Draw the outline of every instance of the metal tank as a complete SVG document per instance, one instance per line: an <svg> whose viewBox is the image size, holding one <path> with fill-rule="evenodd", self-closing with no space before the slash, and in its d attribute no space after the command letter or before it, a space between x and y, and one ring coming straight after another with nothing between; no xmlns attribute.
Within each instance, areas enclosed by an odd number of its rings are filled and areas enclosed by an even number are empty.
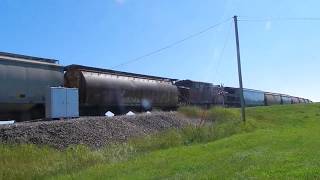
<svg viewBox="0 0 320 180"><path fill-rule="evenodd" d="M79 89L80 111L80 115L104 115L105 112L110 111L118 114L125 113L130 110L138 111L145 110L151 110L152 108L167 109L171 109L176 108L178 101L178 92L177 87L173 85L170 79L152 76L116 71L104 69L88 67L79 65L70 65L65 68L65 87L74 87Z"/></svg>
<svg viewBox="0 0 320 180"><path fill-rule="evenodd" d="M57 60L34 57L9 53L0 52L0 80L1 84L0 89L0 120L11 119L19 121L27 120L44 117L45 89L50 86L63 86L63 67L57 63Z"/></svg>

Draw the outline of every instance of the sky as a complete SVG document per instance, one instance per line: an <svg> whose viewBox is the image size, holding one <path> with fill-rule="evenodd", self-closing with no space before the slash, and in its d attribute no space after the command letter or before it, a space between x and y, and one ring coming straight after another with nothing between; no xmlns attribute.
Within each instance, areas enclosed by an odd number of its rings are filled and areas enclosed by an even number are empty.
<svg viewBox="0 0 320 180"><path fill-rule="evenodd" d="M239 21L239 29L243 82L244 88L249 88L282 93L308 98L314 101L320 101L320 85L319 81L320 73L320 55L319 51L320 43L320 21L277 21L273 18L285 18L320 17L319 11L320 1L316 0L258 0L141 0L30 0L26 1L18 0L0 0L0 51L58 59L62 65L78 64L103 68L111 68L151 52L228 19L225 23L202 34L161 52L126 65L115 67L116 70L181 79L188 79L238 87L236 51L232 16L238 15L240 19L267 19L263 21Z"/></svg>

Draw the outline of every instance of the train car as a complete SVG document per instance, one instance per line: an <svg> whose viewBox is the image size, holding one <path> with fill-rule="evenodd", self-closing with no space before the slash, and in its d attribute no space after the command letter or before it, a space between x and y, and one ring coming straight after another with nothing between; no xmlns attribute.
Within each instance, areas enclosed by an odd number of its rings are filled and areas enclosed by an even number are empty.
<svg viewBox="0 0 320 180"><path fill-rule="evenodd" d="M299 104L300 102L298 97L291 97L292 101L292 104Z"/></svg>
<svg viewBox="0 0 320 180"><path fill-rule="evenodd" d="M265 95L265 105L269 106L272 105L277 105L281 104L281 95L276 93L274 93L266 92Z"/></svg>
<svg viewBox="0 0 320 180"><path fill-rule="evenodd" d="M177 86L179 94L178 97L178 104L179 102L178 106L185 106L190 104L190 88L181 86Z"/></svg>
<svg viewBox="0 0 320 180"><path fill-rule="evenodd" d="M0 120L11 119L18 121L40 118L44 117L45 91L46 87L59 86L63 86L63 66L59 65L57 60L34 57L9 53L0 52L0 80L1 84L0 89Z"/></svg>
<svg viewBox="0 0 320 180"><path fill-rule="evenodd" d="M174 83L178 87L179 91L179 95L180 103L182 104L195 105L205 107L209 107L213 105L219 105L223 104L222 88L220 86L216 86L210 83L201 82L188 80L181 80Z"/></svg>
<svg viewBox="0 0 320 180"><path fill-rule="evenodd" d="M228 87L224 87L224 93L225 91L224 99L225 105L231 107L240 107L240 103L239 88Z"/></svg>
<svg viewBox="0 0 320 180"><path fill-rule="evenodd" d="M292 104L292 100L290 96L282 94L281 95L281 104Z"/></svg>
<svg viewBox="0 0 320 180"><path fill-rule="evenodd" d="M305 104L306 102L304 98L299 98L299 103Z"/></svg>
<svg viewBox="0 0 320 180"><path fill-rule="evenodd" d="M243 89L244 102L247 107L257 106L261 106L265 105L264 92L262 91L250 89ZM235 107L240 107L240 90L239 88L225 87L224 90L226 91L225 100L225 101L228 106Z"/></svg>
<svg viewBox="0 0 320 180"><path fill-rule="evenodd" d="M174 86L171 79L145 75L110 70L77 65L70 65L65 68L65 86L70 87L79 88L80 115L103 115L108 111L118 114L122 114L128 112L129 110L134 111L138 111L151 110L152 108L167 109L175 109L178 104L178 90L176 86Z"/></svg>
<svg viewBox="0 0 320 180"><path fill-rule="evenodd" d="M244 101L245 105L249 107L252 106L263 106L265 102L264 101L264 93L265 92L256 90L248 89L244 89L243 91Z"/></svg>

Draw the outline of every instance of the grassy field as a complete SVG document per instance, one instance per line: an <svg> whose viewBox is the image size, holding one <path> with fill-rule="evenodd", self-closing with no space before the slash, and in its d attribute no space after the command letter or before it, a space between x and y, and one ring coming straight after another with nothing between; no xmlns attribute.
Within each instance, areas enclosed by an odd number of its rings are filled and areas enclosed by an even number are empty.
<svg viewBox="0 0 320 180"><path fill-rule="evenodd" d="M211 178L222 179L236 178L283 179L293 178L320 179L320 104L310 104L308 105L297 105L247 108L248 121L244 124L238 120L239 114L237 109L212 109L204 114L201 110L193 108L180 109L181 112L194 117L205 116L208 121L207 126L191 127L180 130L172 130L156 135L132 140L126 144L120 144L96 151L81 146L71 147L64 151L59 151L46 147L37 147L33 145L0 145L0 170L2 179L42 179L46 178L53 179L157 179L162 178L185 179Z"/></svg>

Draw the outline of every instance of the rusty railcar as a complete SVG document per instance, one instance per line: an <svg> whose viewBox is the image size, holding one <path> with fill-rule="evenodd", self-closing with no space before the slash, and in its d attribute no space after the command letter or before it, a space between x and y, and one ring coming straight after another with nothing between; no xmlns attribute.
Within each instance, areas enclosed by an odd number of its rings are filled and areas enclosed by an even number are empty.
<svg viewBox="0 0 320 180"><path fill-rule="evenodd" d="M89 67L78 65L70 65L65 68L65 87L74 87L79 89L80 115L104 115L104 112L111 111L117 114L121 114L129 111L144 111L156 108L165 110L168 109L176 109L178 102L178 91L176 86L174 86L171 79L153 76L143 75L118 71Z"/></svg>
<svg viewBox="0 0 320 180"><path fill-rule="evenodd" d="M59 65L57 60L22 55L0 52L0 80L1 84L0 89L0 120L11 119L21 121L45 117L44 116L45 92L47 87L58 86L63 86L63 66Z"/></svg>

